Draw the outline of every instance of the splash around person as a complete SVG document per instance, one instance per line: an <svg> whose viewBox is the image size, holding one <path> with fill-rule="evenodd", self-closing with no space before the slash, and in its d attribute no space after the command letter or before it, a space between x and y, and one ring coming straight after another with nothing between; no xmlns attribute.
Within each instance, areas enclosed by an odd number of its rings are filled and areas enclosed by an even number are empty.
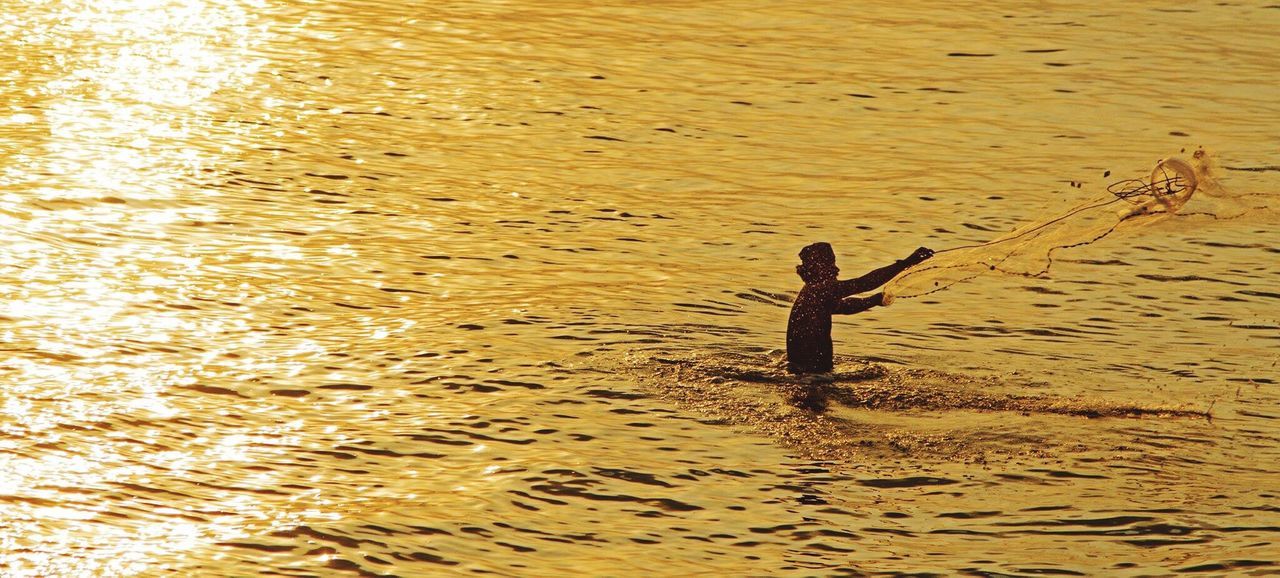
<svg viewBox="0 0 1280 578"><path fill-rule="evenodd" d="M794 374L819 374L832 372L833 367L832 314L855 314L884 304L884 293L878 293L865 298L854 295L879 288L903 271L932 257L934 252L921 246L908 257L854 279L839 280L835 254L831 245L825 242L817 242L804 247L799 253L802 263L795 268L805 284L794 302L789 316L787 332L787 370Z"/></svg>

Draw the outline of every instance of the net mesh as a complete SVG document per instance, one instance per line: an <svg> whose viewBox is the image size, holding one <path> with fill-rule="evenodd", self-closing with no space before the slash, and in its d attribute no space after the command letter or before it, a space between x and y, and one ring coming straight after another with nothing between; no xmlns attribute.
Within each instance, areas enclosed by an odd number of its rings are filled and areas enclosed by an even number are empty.
<svg viewBox="0 0 1280 578"><path fill-rule="evenodd" d="M885 304L897 299L917 298L942 291L956 284L989 274L1046 277L1059 251L1092 244L1109 237L1128 236L1161 223L1177 219L1233 219L1267 207L1262 194L1233 194L1225 190L1214 176L1213 159L1205 150L1197 150L1188 159L1172 158L1160 161L1147 179L1127 179L1110 184L1106 193L1081 203L1063 213L1032 222L990 241L938 250L933 258L903 272L885 286Z"/></svg>

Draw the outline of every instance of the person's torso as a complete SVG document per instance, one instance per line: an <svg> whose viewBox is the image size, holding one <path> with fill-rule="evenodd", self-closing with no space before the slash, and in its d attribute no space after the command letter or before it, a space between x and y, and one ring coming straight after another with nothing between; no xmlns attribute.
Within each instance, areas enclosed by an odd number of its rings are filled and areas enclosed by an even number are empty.
<svg viewBox="0 0 1280 578"><path fill-rule="evenodd" d="M803 331L807 333L830 332L831 316L834 312L839 302L834 282L823 282L806 284L797 296L792 308L789 320L789 326L790 332Z"/></svg>

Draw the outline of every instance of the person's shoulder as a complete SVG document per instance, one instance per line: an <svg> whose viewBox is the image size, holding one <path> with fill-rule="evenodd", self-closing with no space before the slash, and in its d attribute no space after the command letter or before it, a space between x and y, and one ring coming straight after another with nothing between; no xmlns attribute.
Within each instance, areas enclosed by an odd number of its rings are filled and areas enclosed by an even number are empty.
<svg viewBox="0 0 1280 578"><path fill-rule="evenodd" d="M840 282L834 279L805 284L801 291L814 295L828 296L837 294L839 291Z"/></svg>

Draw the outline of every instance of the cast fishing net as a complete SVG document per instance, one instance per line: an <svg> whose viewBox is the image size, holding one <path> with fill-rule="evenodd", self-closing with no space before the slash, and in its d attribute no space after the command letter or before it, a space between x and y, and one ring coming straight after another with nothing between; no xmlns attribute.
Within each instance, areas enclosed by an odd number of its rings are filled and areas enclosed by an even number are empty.
<svg viewBox="0 0 1280 578"><path fill-rule="evenodd" d="M959 283L992 273L1030 277L1047 276L1057 252L1094 243L1112 236L1129 235L1162 222L1185 218L1212 219L1235 218L1267 206L1252 206L1244 198L1263 196L1257 194L1233 195L1224 190L1213 176L1212 159L1206 151L1198 150L1188 159L1172 158L1159 161L1148 179L1128 179L1111 184L1105 193L1052 217L1032 222L990 241L938 250L933 258L903 272L889 282L884 289L886 306L894 300L920 297L944 290Z"/></svg>

